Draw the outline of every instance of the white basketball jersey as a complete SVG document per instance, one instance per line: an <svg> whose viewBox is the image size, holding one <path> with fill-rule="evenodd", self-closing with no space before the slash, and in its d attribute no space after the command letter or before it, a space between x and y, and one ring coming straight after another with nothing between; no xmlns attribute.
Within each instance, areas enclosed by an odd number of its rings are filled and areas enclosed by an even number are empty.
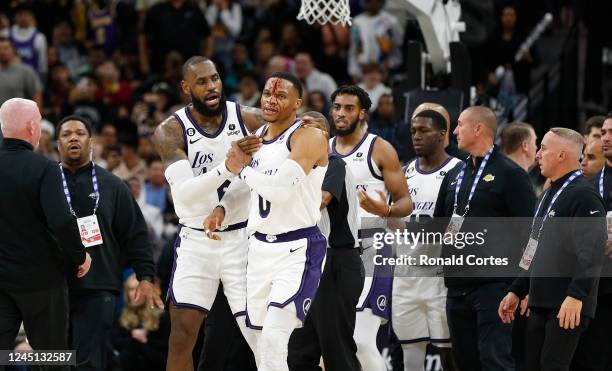
<svg viewBox="0 0 612 371"><path fill-rule="evenodd" d="M258 232L264 234L275 235L309 227L315 226L320 218L321 188L327 167L317 166L311 170L303 181L291 190L287 188L286 192L292 192L291 196L284 202L271 203L263 198L252 189L249 219L247 228L250 233ZM292 134L301 126L301 121L298 120L275 139L264 141L262 147L253 155L251 167L262 174L274 175L280 166L290 157L290 141ZM268 124L256 131L259 136L267 130Z"/></svg>
<svg viewBox="0 0 612 371"><path fill-rule="evenodd" d="M445 162L436 169L424 171L419 168L418 159L412 160L404 169L404 170L413 204L413 211L411 215L426 215L432 217L434 212L439 191L442 182L447 172L454 168L461 160L454 157L449 157Z"/></svg>
<svg viewBox="0 0 612 371"><path fill-rule="evenodd" d="M353 175L356 185L356 189L365 191L371 197L378 200L381 196L375 191L379 190L383 193L386 201L390 204L390 195L385 185L381 172L376 164L372 159L372 154L375 141L378 137L370 133L366 133L362 139L355 147L352 151L345 155L340 154L336 150L336 137L330 139L330 146L333 153L343 158L347 165ZM361 218L368 217L377 217L376 215L369 213L360 207L358 211L358 218L360 226L361 224Z"/></svg>
<svg viewBox="0 0 612 371"><path fill-rule="evenodd" d="M174 115L182 126L186 151L194 176L198 176L217 166L226 159L227 153L231 147L231 143L249 134L242 121L239 104L227 101L223 116L223 120L216 132L212 134L208 134L196 123L187 106L176 111ZM231 181L243 183L235 177L223 183L216 191L187 203L183 203L174 196L175 208L180 223L189 227L201 229L204 219L219 203ZM244 199L244 211L236 213L234 220L224 220L224 226L246 221L248 214L248 197Z"/></svg>
<svg viewBox="0 0 612 371"><path fill-rule="evenodd" d="M452 157L450 157L437 168L429 171L424 171L419 168L418 159L413 160L404 168L404 172L408 185L413 204L413 212L404 219L414 221L418 218L420 222L428 222L422 218L432 218L434 213L440 187L447 172L454 168L462 160ZM421 255L427 255L431 257L439 257L441 252L441 247L424 239L416 243L415 247L411 249L398 249L398 252L404 255L414 256L418 260ZM425 242L424 246L421 242Z"/></svg>

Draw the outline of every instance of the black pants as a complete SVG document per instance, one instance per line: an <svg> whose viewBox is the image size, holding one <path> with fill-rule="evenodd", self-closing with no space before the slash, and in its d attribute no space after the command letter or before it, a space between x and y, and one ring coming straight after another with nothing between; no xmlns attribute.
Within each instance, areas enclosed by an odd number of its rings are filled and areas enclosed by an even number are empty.
<svg viewBox="0 0 612 371"><path fill-rule="evenodd" d="M557 317L559 309L551 309L531 308L527 327L526 350L526 365L528 371L558 371L569 370L571 362L581 336L588 324L589 319L581 315L580 326L574 329L564 329L559 326L559 321Z"/></svg>
<svg viewBox="0 0 612 371"><path fill-rule="evenodd" d="M257 371L253 354L242 334L238 326L236 321L245 321L245 316L234 318L226 297L223 292L223 288L221 284L210 312L207 317L204 324L204 344L197 369L200 371Z"/></svg>
<svg viewBox="0 0 612 371"><path fill-rule="evenodd" d="M14 341L18 333L22 320L29 343L33 349L46 350L69 350L67 341L68 327L68 297L66 285L60 286L32 292L19 292L0 290L0 350L12 350L15 345ZM69 370L68 366L64 367L41 367L42 369ZM0 370L4 370L4 366L0 366Z"/></svg>
<svg viewBox="0 0 612 371"><path fill-rule="evenodd" d="M288 363L290 371L302 371L321 370L319 363L322 355L326 371L360 371L360 366L356 356L356 345L353 337L356 317L356 307L364 282L365 272L361 258L357 250L339 249L332 248L327 250L326 262L317 292L304 323L304 327L294 330L291 336L288 348Z"/></svg>
<svg viewBox="0 0 612 371"><path fill-rule="evenodd" d="M501 322L497 313L500 302L506 294L508 285L502 282L482 284L470 290L463 295L454 296L448 296L446 309L452 344L453 353L459 369L467 371L491 371L496 370L513 371L515 368L511 350L512 346L512 327Z"/></svg>
<svg viewBox="0 0 612 371"><path fill-rule="evenodd" d="M586 330L582 335L572 363L571 369L577 371L591 371L608 370L612 369L612 358L609 345L611 341L612 331L612 293L598 297L596 314Z"/></svg>
<svg viewBox="0 0 612 371"><path fill-rule="evenodd" d="M70 292L70 332L72 349L76 349L77 371L88 371L92 370L102 371L106 370L108 352L113 324L117 293L100 290L76 290Z"/></svg>

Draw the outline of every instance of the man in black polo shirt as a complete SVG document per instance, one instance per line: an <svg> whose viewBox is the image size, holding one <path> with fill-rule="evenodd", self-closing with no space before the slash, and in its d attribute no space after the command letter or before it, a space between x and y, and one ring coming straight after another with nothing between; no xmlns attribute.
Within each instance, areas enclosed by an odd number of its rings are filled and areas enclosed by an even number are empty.
<svg viewBox="0 0 612 371"><path fill-rule="evenodd" d="M540 196L532 226L529 241L526 245L520 265L524 270L524 275L516 279L499 306L499 315L504 323L511 323L520 299L529 294L530 315L528 321L526 348L526 365L528 370L568 370L581 335L595 313L599 275L607 238L604 206L601 199L581 172L579 162L583 141L581 134L566 128L553 128L544 136L537 158L543 176L552 180L551 187Z"/></svg>
<svg viewBox="0 0 612 371"><path fill-rule="evenodd" d="M509 230L502 229L495 218L508 217L532 217L535 200L535 195L527 173L507 157L493 144L497 126L496 117L490 109L476 106L468 108L461 113L455 131L460 149L470 154L467 160L459 164L447 174L441 185L433 217L451 217L452 222L462 221L461 231L481 232L488 229L484 245L476 248L483 252L505 251L511 260L517 260L527 239L519 233L511 238ZM511 326L500 323L497 317L498 302L504 297L511 281L505 278L454 276L453 267L444 266L445 282L448 289L446 310L451 337L453 352L459 368L463 370L514 370L514 361L511 354L512 330ZM466 255L470 249L459 250L451 246L443 246L442 257Z"/></svg>
<svg viewBox="0 0 612 371"><path fill-rule="evenodd" d="M357 210L359 206L355 195L356 187L353 178L344 161L340 157L331 156L322 187L322 217L319 224L322 232L328 237L328 246L325 265L317 292L302 328L294 330L289 343L288 363L290 371L300 371L321 370L319 363L322 355L326 371L359 371L361 368L356 356L356 345L353 337L356 317L356 307L364 283L365 271L358 251L357 226ZM300 117L307 125L319 128L329 136L329 125L324 116L316 112L307 112Z"/></svg>
<svg viewBox="0 0 612 371"><path fill-rule="evenodd" d="M12 350L22 321L30 344L35 350L69 350L67 342L68 320L68 301L65 274L82 277L90 269L91 259L81 246L77 227L71 217L59 183L60 175L58 164L33 152L39 143L41 133L40 124L41 117L36 102L19 98L12 98L3 103L0 109L0 120L3 136L0 152L0 191L2 198L0 211L0 350ZM69 265L63 265L65 255L70 256Z"/></svg>
<svg viewBox="0 0 612 371"><path fill-rule="evenodd" d="M76 353L78 370L106 370L106 347L113 324L116 299L122 288L122 272L125 262L134 269L139 282L135 300L137 304L146 301L147 306L163 308L163 303L153 289L154 265L146 223L136 201L127 187L119 178L90 161L91 126L86 119L78 116L68 116L58 123L56 132L61 164L62 181L66 198L75 221L82 233L87 231L83 244L95 262L87 276L79 281L69 278L71 341Z"/></svg>
<svg viewBox="0 0 612 371"><path fill-rule="evenodd" d="M609 351L606 347L609 343L612 332L612 240L609 232L607 245L602 272L599 284L596 313L589 326L582 335L572 363L572 370L579 371L585 371L608 370L612 369L612 358ZM605 118L601 132L603 154L606 159L605 168L590 179L592 186L603 199L607 214L607 219L612 218L612 111Z"/></svg>

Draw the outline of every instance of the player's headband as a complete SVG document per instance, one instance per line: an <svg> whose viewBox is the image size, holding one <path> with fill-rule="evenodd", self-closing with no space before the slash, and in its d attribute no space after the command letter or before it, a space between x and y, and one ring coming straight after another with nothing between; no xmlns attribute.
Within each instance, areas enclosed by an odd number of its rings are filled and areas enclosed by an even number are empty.
<svg viewBox="0 0 612 371"><path fill-rule="evenodd" d="M421 111L412 118L414 119L418 117L430 118L431 119L446 130L447 127L446 120L443 115L436 111L431 109L426 109Z"/></svg>

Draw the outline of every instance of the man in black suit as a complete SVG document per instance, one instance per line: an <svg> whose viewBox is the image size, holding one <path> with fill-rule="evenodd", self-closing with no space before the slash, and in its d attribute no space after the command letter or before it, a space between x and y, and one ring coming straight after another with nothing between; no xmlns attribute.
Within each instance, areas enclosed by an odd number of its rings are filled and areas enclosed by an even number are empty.
<svg viewBox="0 0 612 371"><path fill-rule="evenodd" d="M40 122L42 118L34 101L13 97L0 106L0 122L4 138L0 152L0 192L3 196L0 206L0 293L0 349L12 349L22 321L28 340L34 349L55 350L67 350L68 310L68 297L64 271L78 266L77 277L83 277L89 270L91 258L83 251L76 222L71 215L62 189L59 165L33 152L38 145L41 134ZM65 266L67 254L74 266Z"/></svg>

